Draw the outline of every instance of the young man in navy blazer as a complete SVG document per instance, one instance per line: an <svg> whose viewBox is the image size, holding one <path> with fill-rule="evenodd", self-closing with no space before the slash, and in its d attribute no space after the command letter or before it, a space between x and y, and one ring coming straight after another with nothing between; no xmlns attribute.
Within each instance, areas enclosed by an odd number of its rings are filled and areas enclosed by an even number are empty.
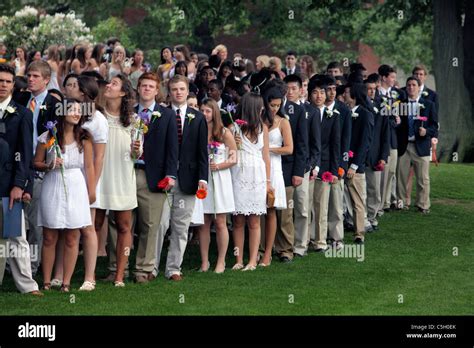
<svg viewBox="0 0 474 348"><path fill-rule="evenodd" d="M14 85L15 72L13 68L5 64L0 64L0 191L1 197L10 197L9 204L10 210L16 201L30 201L32 193L32 186L28 184L31 180L32 142L33 127L31 111L12 100L12 93ZM42 296L37 284L32 278L30 255L30 249L26 237L25 222L22 216L21 236L3 239L3 221L2 204L0 200L0 245L1 249L0 258L0 285L4 276L6 257L4 251L22 253L10 258L10 269L16 286L20 292L38 296Z"/></svg>
<svg viewBox="0 0 474 348"><path fill-rule="evenodd" d="M140 102L135 107L135 112L141 117L146 117L148 125L148 130L142 138L143 142L137 141L134 146L143 146L143 155L135 162L135 169L137 181L137 198L138 202L136 226L139 237L135 270L135 279L137 283L145 283L155 278L158 273L157 262L158 231L164 205L167 204L165 191L171 190L174 186L177 175L179 146L176 118L171 109L163 107L156 102L160 84L158 77L152 73L145 73L140 76L137 88ZM158 188L158 183L167 177L170 183L163 190Z"/></svg>
<svg viewBox="0 0 474 348"><path fill-rule="evenodd" d="M408 109L408 117L402 117L400 125L397 130L398 150L397 181L397 192L398 206L407 209L406 202L407 185L410 168L410 164L413 163L414 167L417 185L416 206L419 212L426 214L429 213L430 203L430 183L429 170L430 158L431 138L437 135L437 130L438 120L435 104L426 99L422 98L419 93L421 84L419 80L415 77L409 77L406 84Z"/></svg>

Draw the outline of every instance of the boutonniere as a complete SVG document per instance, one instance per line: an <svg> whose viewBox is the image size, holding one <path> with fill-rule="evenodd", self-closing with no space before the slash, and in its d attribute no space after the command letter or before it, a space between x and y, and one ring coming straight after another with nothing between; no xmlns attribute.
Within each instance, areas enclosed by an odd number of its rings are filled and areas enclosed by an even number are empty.
<svg viewBox="0 0 474 348"><path fill-rule="evenodd" d="M355 118L359 117L359 114L355 112L352 112L352 118Z"/></svg>
<svg viewBox="0 0 474 348"><path fill-rule="evenodd" d="M16 112L16 108L15 108L11 106L7 106L6 111L10 114L12 114Z"/></svg>
<svg viewBox="0 0 474 348"><path fill-rule="evenodd" d="M421 109L425 109L425 108L424 104L420 103L419 104L419 108Z"/></svg>
<svg viewBox="0 0 474 348"><path fill-rule="evenodd" d="M156 119L161 117L161 113L158 111L153 111L151 116L152 116L151 122L153 123Z"/></svg>
<svg viewBox="0 0 474 348"><path fill-rule="evenodd" d="M379 111L378 108L374 106L373 108L376 113L380 112Z"/></svg>
<svg viewBox="0 0 474 348"><path fill-rule="evenodd" d="M39 107L40 113L42 111L46 111L47 109L46 105L44 104L43 104Z"/></svg>
<svg viewBox="0 0 474 348"><path fill-rule="evenodd" d="M195 117L195 115L191 113L189 113L188 112L187 117L189 121L188 125L189 124L191 123L191 122Z"/></svg>
<svg viewBox="0 0 474 348"><path fill-rule="evenodd" d="M391 96L393 99L397 99L399 95L400 94L396 91L395 90L391 91Z"/></svg>
<svg viewBox="0 0 474 348"><path fill-rule="evenodd" d="M305 117L307 120L309 116L308 112L305 112Z"/></svg>
<svg viewBox="0 0 474 348"><path fill-rule="evenodd" d="M331 110L327 109L325 110L326 118L328 119L332 118L334 114L335 113Z"/></svg>
<svg viewBox="0 0 474 348"><path fill-rule="evenodd" d="M426 97L430 94L426 91L423 91L422 94L422 96Z"/></svg>

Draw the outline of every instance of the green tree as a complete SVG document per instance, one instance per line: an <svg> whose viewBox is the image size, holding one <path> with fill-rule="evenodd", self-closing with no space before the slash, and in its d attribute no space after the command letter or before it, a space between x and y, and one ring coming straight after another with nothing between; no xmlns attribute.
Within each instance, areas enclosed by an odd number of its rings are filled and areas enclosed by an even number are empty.
<svg viewBox="0 0 474 348"><path fill-rule="evenodd" d="M104 42L111 37L117 37L125 48L129 49L133 49L135 46L135 42L131 40L131 30L123 20L115 17L111 17L106 20L99 22L92 30L92 34L97 42Z"/></svg>

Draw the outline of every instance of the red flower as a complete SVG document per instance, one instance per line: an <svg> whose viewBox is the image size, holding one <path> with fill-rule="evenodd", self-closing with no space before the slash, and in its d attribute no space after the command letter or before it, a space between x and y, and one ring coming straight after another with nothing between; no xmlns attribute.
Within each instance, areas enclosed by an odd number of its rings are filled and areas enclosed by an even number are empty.
<svg viewBox="0 0 474 348"><path fill-rule="evenodd" d="M159 188L157 189L161 189L163 190L168 186L170 178L168 177L166 177L160 181L157 186Z"/></svg>
<svg viewBox="0 0 474 348"><path fill-rule="evenodd" d="M322 174L322 181L325 182L332 182L332 178L333 176L331 172L327 171Z"/></svg>
<svg viewBox="0 0 474 348"><path fill-rule="evenodd" d="M198 189L196 193L196 197L201 200L205 199L207 196L207 191L203 189Z"/></svg>
<svg viewBox="0 0 474 348"><path fill-rule="evenodd" d="M240 126L245 125L249 124L248 123L247 121L241 119L237 119L236 121L235 119L235 123Z"/></svg>
<svg viewBox="0 0 474 348"><path fill-rule="evenodd" d="M379 163L374 167L375 171L383 171L384 169L384 165L383 163Z"/></svg>
<svg viewBox="0 0 474 348"><path fill-rule="evenodd" d="M419 118L418 116L418 120L423 121L421 122L425 122L429 119L428 118L424 116L420 116Z"/></svg>
<svg viewBox="0 0 474 348"><path fill-rule="evenodd" d="M353 151L349 150L348 153L349 158L353 158L354 156L354 155Z"/></svg>

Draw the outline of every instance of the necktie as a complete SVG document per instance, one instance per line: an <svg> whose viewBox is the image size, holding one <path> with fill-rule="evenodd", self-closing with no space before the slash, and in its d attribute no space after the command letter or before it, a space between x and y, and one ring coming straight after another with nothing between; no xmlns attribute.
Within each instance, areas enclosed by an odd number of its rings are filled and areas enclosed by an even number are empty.
<svg viewBox="0 0 474 348"><path fill-rule="evenodd" d="M33 97L30 102L29 107L29 108L33 114L35 112L36 102L35 98Z"/></svg>
<svg viewBox="0 0 474 348"><path fill-rule="evenodd" d="M408 117L409 124L409 137L413 137L415 136L414 119L414 114L416 110L415 111L416 104L415 106L415 101L410 101L409 112L409 119Z"/></svg>
<svg viewBox="0 0 474 348"><path fill-rule="evenodd" d="M183 135L182 122L180 112L180 111L179 107L176 111L176 118L178 134L178 139L180 145L182 142L182 133Z"/></svg>

